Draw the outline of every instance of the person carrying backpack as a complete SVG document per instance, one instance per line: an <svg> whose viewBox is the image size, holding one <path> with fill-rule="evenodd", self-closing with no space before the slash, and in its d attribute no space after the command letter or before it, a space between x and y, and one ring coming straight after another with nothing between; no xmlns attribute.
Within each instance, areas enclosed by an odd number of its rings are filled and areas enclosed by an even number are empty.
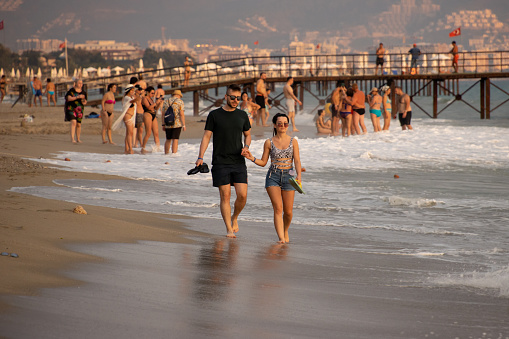
<svg viewBox="0 0 509 339"><path fill-rule="evenodd" d="M186 131L184 111L184 103L182 99L182 92L179 90L175 90L172 97L166 100L163 105L162 112L163 112L162 119L162 128L166 133L165 154L169 154L171 146L172 154L176 154L178 150L178 143L182 129Z"/></svg>

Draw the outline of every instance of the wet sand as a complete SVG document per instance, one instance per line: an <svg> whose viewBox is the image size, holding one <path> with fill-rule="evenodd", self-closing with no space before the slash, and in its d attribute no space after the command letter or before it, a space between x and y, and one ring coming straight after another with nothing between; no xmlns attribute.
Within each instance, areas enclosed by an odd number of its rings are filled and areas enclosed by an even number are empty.
<svg viewBox="0 0 509 339"><path fill-rule="evenodd" d="M346 228L334 230L334 239L330 239L331 232L321 232L317 226L293 225L291 231L291 245L276 245L273 224L244 222L237 239L225 239L223 221L129 211L84 205L87 215L71 213L76 204L33 197L7 191L11 187L35 185L53 185L52 180L79 177L99 180L114 179L110 176L62 171L21 159L25 157L50 157L53 152L68 150L105 153L121 153L121 147L102 144L91 123L90 128L84 127L83 144L71 145L63 125L64 134L53 132L24 133L11 131L0 134L0 202L0 250L18 254L20 258L0 257L0 337L11 338L261 338L509 338L507 299L485 291L481 293L466 288L442 287L431 282L430 272L449 273L473 270L477 267L459 267L439 258L420 258L372 253L367 249L379 246L368 239L355 239ZM201 135L202 125L196 121L196 135ZM0 123L7 119L2 105ZM58 108L52 114L61 116ZM211 186L209 194L217 194Z"/></svg>

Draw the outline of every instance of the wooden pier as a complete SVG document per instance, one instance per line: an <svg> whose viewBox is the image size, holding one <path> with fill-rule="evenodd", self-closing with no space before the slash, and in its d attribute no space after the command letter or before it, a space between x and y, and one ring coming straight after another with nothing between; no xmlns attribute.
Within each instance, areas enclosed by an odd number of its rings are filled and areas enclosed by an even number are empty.
<svg viewBox="0 0 509 339"><path fill-rule="evenodd" d="M493 112L509 101L509 93L509 88L501 88L491 80L509 78L509 51L497 52L472 52L460 53L459 73L453 73L449 63L444 63L443 59L448 55L423 54L416 72L411 72L407 65L408 54L390 54L386 56L386 67L384 75L375 75L374 63L369 64L368 60L374 59L376 55L360 54L304 56L255 57L225 60L194 65L188 87L184 85L184 69L178 66L101 78L83 79L89 96L101 96L109 83L119 84L119 94L128 83L131 76L143 75L145 81L155 87L158 83L164 86L166 94L170 94L177 89L193 93L193 115L200 115L224 104L224 96L219 96L219 88L225 88L231 84L238 84L254 98L255 86L261 72L267 73L266 84L274 90L276 84L284 84L289 76L294 77L294 92L304 103L304 93L308 92L317 104L313 111L324 106L334 88L341 83L349 86L355 83L367 94L372 88L387 85L393 88L397 85L412 98L419 97L430 97L432 101L432 112L428 112L414 101L415 105L431 118L436 118L455 102L461 101L479 113L480 119L490 119ZM286 108L282 103L283 95L273 90L268 98L276 109L285 112ZM493 108L491 94L493 86L506 94L508 99ZM479 106L477 107L462 99L467 92L479 90ZM438 98L442 96L454 98L446 107L439 110ZM68 82L57 84L57 95L61 96L72 83ZM461 92L460 83L466 79L474 83L467 89ZM100 105L101 100L89 100L88 105L93 106ZM200 98L210 104L200 109ZM392 94L394 103L396 98L393 89Z"/></svg>

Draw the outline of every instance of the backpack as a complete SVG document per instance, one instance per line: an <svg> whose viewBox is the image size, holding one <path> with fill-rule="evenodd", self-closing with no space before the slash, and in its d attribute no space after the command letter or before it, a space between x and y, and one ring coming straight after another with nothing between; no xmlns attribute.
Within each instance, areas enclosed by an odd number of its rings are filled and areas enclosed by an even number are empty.
<svg viewBox="0 0 509 339"><path fill-rule="evenodd" d="M164 115L164 121L165 125L173 125L175 122L175 115L174 111L172 107L173 101L168 100L168 107Z"/></svg>

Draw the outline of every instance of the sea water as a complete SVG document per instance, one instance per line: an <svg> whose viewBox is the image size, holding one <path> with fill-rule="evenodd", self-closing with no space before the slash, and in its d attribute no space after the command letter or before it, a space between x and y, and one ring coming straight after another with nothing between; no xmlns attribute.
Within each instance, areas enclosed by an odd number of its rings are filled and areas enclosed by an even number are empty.
<svg viewBox="0 0 509 339"><path fill-rule="evenodd" d="M392 120L390 132L372 133L371 121L365 116L369 134L346 138L315 135L313 97L306 97L306 106L297 115L298 128L303 132L297 134L303 168L302 181L306 195L296 194L292 229L312 230L319 235L321 249L340 247L365 253L437 259L476 268L462 272L436 276L430 273L428 283L467 286L509 298L509 116L507 106L494 111L491 120L479 120L479 113L461 102L454 103L436 119L431 119L414 105L412 123L414 131L402 131L397 120ZM218 190L212 187L211 174L186 175L193 166L198 154L199 140L181 140L178 155L169 156L159 152L143 155L122 155L120 147L115 154L95 154L75 152L56 152L53 159L35 159L45 164L62 166L69 171L118 175L127 179L106 180L67 179L57 179L55 187L16 187L12 191L82 204L216 219L220 219ZM273 211L263 184L267 168L260 168L247 160L249 184L247 204L239 220L272 223ZM257 158L261 157L264 140L272 134L269 129L254 136L250 149ZM360 241L354 244L344 243L338 235L337 229ZM431 98L414 98L418 105L431 111ZM492 90L493 100L497 105L505 100L503 92ZM478 108L478 93L469 93L464 99ZM451 102L451 97L440 97L439 106L444 107ZM203 158L210 165L212 150L211 144ZM267 243L274 240L275 234L267 234ZM498 86L508 87L506 82L498 82ZM205 224L200 230L210 231ZM71 162L63 162L63 158L71 158Z"/></svg>

